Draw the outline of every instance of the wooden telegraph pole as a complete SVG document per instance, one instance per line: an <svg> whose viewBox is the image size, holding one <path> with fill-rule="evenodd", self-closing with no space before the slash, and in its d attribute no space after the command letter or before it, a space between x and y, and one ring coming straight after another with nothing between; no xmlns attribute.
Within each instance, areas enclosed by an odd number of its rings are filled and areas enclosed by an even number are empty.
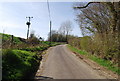
<svg viewBox="0 0 120 81"><path fill-rule="evenodd" d="M29 34L29 30L31 22L30 24L30 22L31 18L34 18L32 17L25 17L29 19L29 21L25 24L28 25L27 37L28 40Z"/></svg>
<svg viewBox="0 0 120 81"><path fill-rule="evenodd" d="M51 45L52 40L51 31L51 26L52 22L50 20L50 47Z"/></svg>

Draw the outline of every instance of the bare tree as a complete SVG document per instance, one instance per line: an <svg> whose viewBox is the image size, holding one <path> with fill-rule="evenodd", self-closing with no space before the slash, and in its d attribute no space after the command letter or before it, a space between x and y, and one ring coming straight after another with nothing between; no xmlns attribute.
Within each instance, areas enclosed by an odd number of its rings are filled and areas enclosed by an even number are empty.
<svg viewBox="0 0 120 81"><path fill-rule="evenodd" d="M51 32L51 39L52 37L51 41L54 42L66 42L66 38L65 35L64 35L60 33L57 32L59 31L53 30ZM50 40L50 36L49 38L50 34L49 36L50 32L48 35L48 41Z"/></svg>
<svg viewBox="0 0 120 81"><path fill-rule="evenodd" d="M92 45L93 42L93 46L91 46L91 50L92 50L98 54L99 56L100 54L102 58L112 59L112 57L114 61L116 61L115 59L117 58L115 58L120 52L120 51L117 50L120 50L120 41L119 43L120 39L120 2L91 2L87 3L87 5L83 6L76 5L78 6L74 7L74 9L78 12L80 13L77 13L77 20L79 23L80 28L81 28L84 35L90 34L88 35L92 34L93 40L92 39L91 44ZM114 52L114 53L112 52L113 50Z"/></svg>
<svg viewBox="0 0 120 81"><path fill-rule="evenodd" d="M68 21L63 22L60 27L58 31L62 34L66 36L66 42L68 40L68 36L72 30L73 29L73 25L71 21L68 20Z"/></svg>
<svg viewBox="0 0 120 81"><path fill-rule="evenodd" d="M81 11L83 12L82 10L84 10L85 8L85 10L89 8L89 10L91 10L96 11L93 9L89 7L95 4L96 5L98 5L95 3L98 3L99 6L100 4L101 8L103 7L103 9L101 9L100 9L99 13L101 13L101 14L104 18L104 14L106 18L107 17L110 17L111 15L110 21L109 25L110 24L112 25L110 26L112 30L113 34L114 32L118 32L119 34L120 30L120 22L119 24L120 20L120 17L119 19L120 15L120 0L119 2L90 2L86 4L88 5L82 6L75 6L74 9L77 10L75 9L79 10L77 9L82 9ZM100 14L98 15L95 14L97 13L93 14L98 17ZM106 16L105 14L106 12L107 14ZM89 19L91 20L90 17ZM94 4L91 4L92 3Z"/></svg>
<svg viewBox="0 0 120 81"><path fill-rule="evenodd" d="M106 7L105 3L95 3L90 5L88 5L90 6L86 8L84 7L77 7L80 8L85 8L81 10L80 9L81 13L77 15L78 21L81 26L80 27L83 31L83 33L96 33L96 32L100 34L107 33L110 31L112 31L111 24L112 26L112 23L111 19L112 21L112 16L110 15L110 11L108 7Z"/></svg>

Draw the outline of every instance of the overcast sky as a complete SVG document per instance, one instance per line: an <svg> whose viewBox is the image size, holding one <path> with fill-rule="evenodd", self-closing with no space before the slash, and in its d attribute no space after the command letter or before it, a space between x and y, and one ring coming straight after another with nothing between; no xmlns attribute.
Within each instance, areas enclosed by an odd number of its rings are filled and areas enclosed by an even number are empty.
<svg viewBox="0 0 120 81"><path fill-rule="evenodd" d="M5 33L14 35L15 36L26 38L27 28L26 22L29 20L25 18L28 16L33 16L33 18L31 20L32 25L31 23L30 31L34 30L36 35L38 35L46 39L47 39L49 31L49 21L48 10L47 3L45 2L4 2L0 2L0 32L2 33L4 29ZM66 22L64 21L69 20L73 22L73 26L74 26L72 33L74 35L76 35L80 37L82 36L81 33L80 29L78 25L75 20L76 19L76 15L72 7L74 3L72 2L50 2L49 4L51 13L52 25L52 30L58 30L62 22Z"/></svg>

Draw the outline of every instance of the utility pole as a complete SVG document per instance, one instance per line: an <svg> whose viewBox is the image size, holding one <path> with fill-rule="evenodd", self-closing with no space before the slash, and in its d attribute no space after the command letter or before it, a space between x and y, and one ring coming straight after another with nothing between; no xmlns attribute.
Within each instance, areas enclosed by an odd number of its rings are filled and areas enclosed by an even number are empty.
<svg viewBox="0 0 120 81"><path fill-rule="evenodd" d="M52 38L51 35L51 24L52 24L50 20L50 47L51 45Z"/></svg>
<svg viewBox="0 0 120 81"><path fill-rule="evenodd" d="M27 37L28 40L29 32L30 25L31 23L30 22L31 18L34 18L32 17L25 17L29 19L29 21L25 24L28 25Z"/></svg>

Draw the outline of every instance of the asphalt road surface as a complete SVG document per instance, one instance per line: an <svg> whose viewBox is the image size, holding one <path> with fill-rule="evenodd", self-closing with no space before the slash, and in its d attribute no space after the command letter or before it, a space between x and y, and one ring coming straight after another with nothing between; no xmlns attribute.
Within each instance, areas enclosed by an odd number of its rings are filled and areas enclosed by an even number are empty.
<svg viewBox="0 0 120 81"><path fill-rule="evenodd" d="M53 47L48 50L47 55L46 53L43 59L42 64L36 75L36 77L43 78L58 79L105 79L105 77L99 75L96 70L93 69L83 61L75 56L76 55L72 53L66 46L67 45L61 45Z"/></svg>

